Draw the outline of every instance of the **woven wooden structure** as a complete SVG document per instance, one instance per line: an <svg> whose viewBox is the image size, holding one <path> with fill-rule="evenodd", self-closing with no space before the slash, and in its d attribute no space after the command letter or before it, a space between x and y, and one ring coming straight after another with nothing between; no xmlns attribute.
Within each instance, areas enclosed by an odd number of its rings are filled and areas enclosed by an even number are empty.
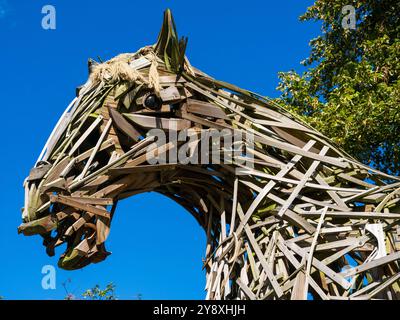
<svg viewBox="0 0 400 320"><path fill-rule="evenodd" d="M207 272L206 287L207 299L305 299L311 295L316 299L399 299L400 217L400 179L377 171L362 164L338 148L327 138L269 99L212 78L190 65L185 55L186 39L178 39L171 14L167 10L157 43L130 54L123 54L103 63L89 62L89 80L77 90L77 95L61 117L45 146L41 155L25 182L25 204L20 232L26 235L41 234L48 255L54 255L55 247L67 243L66 251L60 256L59 267L66 269L77 269L103 260L109 255L104 246L118 201L142 192L155 191L172 199L187 209L206 232L207 240L204 267ZM171 136L171 127L177 131L190 129L194 132L228 129L251 134L253 141L243 139L247 154L245 164L242 153L234 153L230 162L203 164L182 164L169 158L166 163L153 165L149 162L148 149L158 158L177 146ZM147 133L155 127L166 131L167 140L163 146L154 145L155 138ZM191 142L189 152L202 152L198 139Z"/></svg>

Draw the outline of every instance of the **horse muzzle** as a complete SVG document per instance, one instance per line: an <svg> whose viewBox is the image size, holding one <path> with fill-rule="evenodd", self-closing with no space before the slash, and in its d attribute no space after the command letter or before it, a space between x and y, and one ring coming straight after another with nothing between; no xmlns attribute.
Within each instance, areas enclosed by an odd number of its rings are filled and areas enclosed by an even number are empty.
<svg viewBox="0 0 400 320"><path fill-rule="evenodd" d="M23 223L18 228L18 233L22 233L25 235L33 235L46 233L51 231L57 227L55 217L51 213L51 207L50 196L53 188L47 186L47 181L46 176L53 166L47 162L39 162L35 167L31 169L29 176L24 180L25 198L24 206L22 209L22 217Z"/></svg>

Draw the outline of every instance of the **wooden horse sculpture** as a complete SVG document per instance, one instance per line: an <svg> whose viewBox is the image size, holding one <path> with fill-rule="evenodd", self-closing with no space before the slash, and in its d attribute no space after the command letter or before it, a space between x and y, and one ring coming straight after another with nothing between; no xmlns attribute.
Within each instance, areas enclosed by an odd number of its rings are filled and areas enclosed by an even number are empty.
<svg viewBox="0 0 400 320"><path fill-rule="evenodd" d="M66 250L59 259L59 267L71 270L104 260L109 255L104 246L118 201L142 192L158 192L174 200L189 211L205 231L207 238L205 257L207 299L399 299L400 217L400 179L380 172L362 164L334 145L331 141L298 118L267 98L210 77L191 65L185 55L186 39L178 39L171 13L167 9L157 43L143 48L135 53L122 54L104 63L89 62L89 80L77 90L77 95L61 117L24 184L25 200L22 225L17 230L25 235L41 234L48 255L52 256L57 245L66 244ZM242 134L242 138L234 143L225 138L232 132ZM190 139L176 139L184 131ZM165 140L153 132L165 134ZM212 152L205 150L215 146Z"/></svg>

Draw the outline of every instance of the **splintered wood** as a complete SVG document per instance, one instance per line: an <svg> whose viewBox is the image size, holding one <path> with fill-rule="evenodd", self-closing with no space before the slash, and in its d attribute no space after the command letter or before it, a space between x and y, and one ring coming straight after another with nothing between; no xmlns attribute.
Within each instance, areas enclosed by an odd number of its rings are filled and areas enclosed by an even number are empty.
<svg viewBox="0 0 400 320"><path fill-rule="evenodd" d="M186 39L178 40L171 14L167 10L157 44L140 49L137 53L120 55L104 63L89 62L89 80L77 90L77 96L64 113L49 138L37 162L25 182L25 204L20 232L26 235L41 234L48 254L53 256L58 245L66 244L66 251L60 256L59 267L67 269L76 269L104 260L108 255L105 245L118 201L143 192L155 191L172 199L188 210L204 230L207 238L205 259L207 299L323 299L328 300L399 299L400 219L400 179L374 170L360 163L334 145L327 138L269 99L212 78L190 65L185 55ZM198 134L205 131L210 138L215 131L243 133L246 153L234 152L228 160L222 155L230 146L221 143L219 152L207 152L207 157L217 161L200 161L205 152ZM182 163L171 153L185 145L190 162ZM156 144L157 138L149 133L156 128L165 133L166 139L161 146ZM185 130L191 134L189 142L176 139L177 133ZM165 157L165 163L153 161Z"/></svg>

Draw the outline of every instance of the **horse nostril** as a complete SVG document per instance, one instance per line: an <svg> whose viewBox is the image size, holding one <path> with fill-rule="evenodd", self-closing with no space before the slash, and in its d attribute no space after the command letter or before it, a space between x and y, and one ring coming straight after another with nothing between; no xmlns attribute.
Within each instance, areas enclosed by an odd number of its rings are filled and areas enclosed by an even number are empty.
<svg viewBox="0 0 400 320"><path fill-rule="evenodd" d="M46 166L48 166L51 164L47 161L45 161L41 160L40 162L39 160L35 166L35 168Z"/></svg>
<svg viewBox="0 0 400 320"><path fill-rule="evenodd" d="M51 168L51 164L49 162L45 161L39 161L30 171L30 173L27 179L28 183L28 187L29 186L33 183L37 183L37 181L41 180L47 173L50 169Z"/></svg>
<svg viewBox="0 0 400 320"><path fill-rule="evenodd" d="M144 102L144 106L153 110L159 110L161 107L161 102L159 98L154 94L151 94L146 97Z"/></svg>

